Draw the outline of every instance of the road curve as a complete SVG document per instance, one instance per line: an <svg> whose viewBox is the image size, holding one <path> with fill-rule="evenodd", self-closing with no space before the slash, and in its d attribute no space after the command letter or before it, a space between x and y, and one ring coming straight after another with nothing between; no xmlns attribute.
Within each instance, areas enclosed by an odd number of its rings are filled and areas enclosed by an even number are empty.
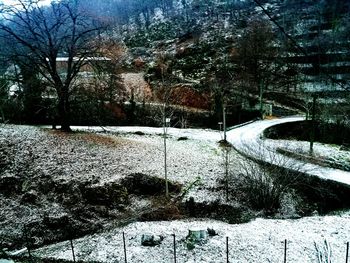
<svg viewBox="0 0 350 263"><path fill-rule="evenodd" d="M269 120L265 120L257 121L247 125L231 130L227 132L227 139L238 151L243 153L256 159L262 160L273 164L285 167L311 175L317 176L324 179L339 182L350 186L350 173L342 170L320 166L291 158L276 152L274 147L267 143L262 136L264 130L272 126L283 123L305 120L305 117L295 116L291 117Z"/></svg>

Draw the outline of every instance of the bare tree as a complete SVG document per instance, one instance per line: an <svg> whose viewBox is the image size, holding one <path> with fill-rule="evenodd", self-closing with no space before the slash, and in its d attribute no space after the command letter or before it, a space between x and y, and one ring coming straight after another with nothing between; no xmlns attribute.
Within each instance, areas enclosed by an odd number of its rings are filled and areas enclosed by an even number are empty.
<svg viewBox="0 0 350 263"><path fill-rule="evenodd" d="M165 190L166 197L169 198L168 179L168 167L167 163L168 155L168 147L167 143L168 133L168 129L170 125L171 120L174 114L174 105L170 105L177 99L173 97L171 92L173 75L172 70L172 61L173 57L165 52L159 52L156 62L156 74L160 80L156 85L159 90L159 98L158 98L160 102L158 107L158 111L160 115L159 120L163 128L163 142L164 164Z"/></svg>
<svg viewBox="0 0 350 263"><path fill-rule="evenodd" d="M47 83L47 85L55 90L57 94L57 110L62 131L70 131L70 97L74 93L75 81L80 70L88 61L90 57L94 55L96 50L91 43L102 27L97 25L82 12L78 7L78 1L71 1L65 0L57 2L52 2L50 6L44 6L40 5L40 1L30 0L18 0L17 4L9 6L2 6L0 11L3 15L0 24L0 31L8 43L11 43L11 51L8 59L16 60L20 60L28 66L37 68L41 76ZM60 56L65 57L64 66L58 66L57 60Z"/></svg>

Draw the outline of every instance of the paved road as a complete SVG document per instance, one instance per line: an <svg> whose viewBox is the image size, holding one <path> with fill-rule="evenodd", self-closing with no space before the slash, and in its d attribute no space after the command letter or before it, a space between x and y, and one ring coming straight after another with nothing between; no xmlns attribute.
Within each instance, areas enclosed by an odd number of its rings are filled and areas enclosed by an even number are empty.
<svg viewBox="0 0 350 263"><path fill-rule="evenodd" d="M304 172L308 174L317 176L324 179L335 181L350 185L350 172L343 171L338 169L329 168L304 162L291 158L285 156L276 152L272 144L267 143L262 137L263 131L267 128L278 124L303 120L303 117L290 117L278 119L257 121L247 125L227 132L227 140L232 143L237 150L246 154L251 157L266 161L281 166L288 167L295 170Z"/></svg>

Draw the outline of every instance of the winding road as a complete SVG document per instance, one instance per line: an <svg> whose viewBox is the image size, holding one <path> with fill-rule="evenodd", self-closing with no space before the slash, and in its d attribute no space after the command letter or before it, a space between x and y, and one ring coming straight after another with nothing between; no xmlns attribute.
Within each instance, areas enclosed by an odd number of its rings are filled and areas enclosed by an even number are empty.
<svg viewBox="0 0 350 263"><path fill-rule="evenodd" d="M276 147L274 147L273 143L268 143L272 140L265 140L262 135L264 130L270 127L278 124L303 120L305 118L298 116L296 117L291 117L269 120L265 120L257 121L235 129L233 129L227 132L227 140L240 152L253 158L265 161L276 165L285 167L311 175L319 177L323 179L336 181L350 186L350 173L342 170L320 166L315 164L307 163L284 155L276 152Z"/></svg>

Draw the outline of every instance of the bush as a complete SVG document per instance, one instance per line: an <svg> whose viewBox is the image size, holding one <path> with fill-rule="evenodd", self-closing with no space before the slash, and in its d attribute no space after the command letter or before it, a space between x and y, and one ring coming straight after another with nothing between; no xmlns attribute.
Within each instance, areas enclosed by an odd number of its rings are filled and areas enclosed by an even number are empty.
<svg viewBox="0 0 350 263"><path fill-rule="evenodd" d="M241 172L236 179L236 181L238 188L241 192L243 200L248 205L254 209L264 210L266 214L270 214L276 212L280 207L281 201L283 196L286 192L287 188L279 184L275 178L271 175L269 169L267 169L266 165L260 165L254 162L246 164L249 168Z"/></svg>
<svg viewBox="0 0 350 263"><path fill-rule="evenodd" d="M231 180L229 184L231 188L231 193L236 194L236 196L248 206L254 209L262 210L267 214L275 214L281 207L281 203L286 194L291 192L293 187L295 187L300 181L300 165L290 159L279 156L276 153L268 151L269 152L257 152L255 156L261 155L260 161L266 158L273 161L274 165L265 162L242 158L238 162L238 171L230 176Z"/></svg>

